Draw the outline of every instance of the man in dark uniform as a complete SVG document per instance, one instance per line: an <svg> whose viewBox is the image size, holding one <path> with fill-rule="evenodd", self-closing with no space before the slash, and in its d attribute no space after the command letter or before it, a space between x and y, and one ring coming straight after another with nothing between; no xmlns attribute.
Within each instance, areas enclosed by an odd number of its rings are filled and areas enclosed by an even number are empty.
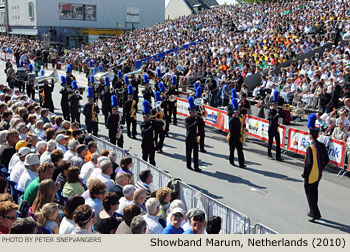
<svg viewBox="0 0 350 252"><path fill-rule="evenodd" d="M139 91L139 87L138 87L140 83L140 81L135 78L137 77L133 74L131 77L131 84L134 90L133 97L133 99L136 103L136 111L137 113L137 108L139 99L138 95Z"/></svg>
<svg viewBox="0 0 350 252"><path fill-rule="evenodd" d="M155 160L155 152L156 144L155 133L155 129L153 125L153 123L150 119L151 114L151 110L150 103L146 100L145 100L142 105L143 105L143 112L144 122L142 122L140 126L141 130L142 141L141 145L142 151L142 159L146 161L150 160L149 161L149 163L155 166L156 165Z"/></svg>
<svg viewBox="0 0 350 252"><path fill-rule="evenodd" d="M122 118L120 114L119 116L118 107L119 105L118 100L116 95L112 95L111 100L112 109L112 113L108 116L107 123L107 127L109 130L109 134L110 142L115 145L117 144L118 147L123 148L123 139L122 128L121 124Z"/></svg>
<svg viewBox="0 0 350 252"><path fill-rule="evenodd" d="M34 102L35 98L35 95L34 82L36 78L36 74L34 72L34 68L32 64L31 63L28 65L28 69L26 79L26 85L27 93L28 97L30 97Z"/></svg>
<svg viewBox="0 0 350 252"><path fill-rule="evenodd" d="M239 116L239 109L238 102L236 98L232 98L233 117L230 119L229 126L229 135L230 133L229 142L229 152L230 150L229 160L231 165L235 166L234 161L234 153L235 149L237 149L239 162L239 166L242 168L246 168L246 164L245 166L244 161L243 146L241 140L241 122Z"/></svg>
<svg viewBox="0 0 350 252"><path fill-rule="evenodd" d="M120 104L125 104L125 103L128 99L129 94L128 96L129 91L128 89L129 83L129 79L127 75L125 75L124 78L124 86L122 94L122 103Z"/></svg>
<svg viewBox="0 0 350 252"><path fill-rule="evenodd" d="M329 160L328 154L326 148L324 144L319 142L317 139L319 133L319 129L315 127L316 118L316 114L310 114L307 126L309 129L309 135L311 143L306 150L306 154L304 162L304 171L302 175L304 179L304 187L310 211L307 215L312 218L308 221L312 222L316 220L321 218L321 214L318 207L318 186L322 176L322 172L325 166L328 164Z"/></svg>
<svg viewBox="0 0 350 252"><path fill-rule="evenodd" d="M106 76L104 80L104 89L102 92L101 98L102 100L102 112L105 118L105 124L107 128L107 121L108 117L111 112L112 108L111 101L111 97L112 95L110 91L110 80L108 76Z"/></svg>
<svg viewBox="0 0 350 252"><path fill-rule="evenodd" d="M168 97L165 91L165 86L161 83L159 83L159 87L160 93L162 97L162 102L161 107L162 107L164 112L165 126L165 136L168 137L170 136L168 136L170 121L170 103L168 99Z"/></svg>
<svg viewBox="0 0 350 252"><path fill-rule="evenodd" d="M120 104L124 104L123 101L123 92L124 88L122 80L122 74L120 70L116 73L116 74L112 82L112 85L114 89L114 92L117 96L119 105Z"/></svg>
<svg viewBox="0 0 350 252"><path fill-rule="evenodd" d="M27 74L27 69L25 68L24 61L20 61L20 65L17 69L16 74L17 85L19 89L19 93L20 91L21 93L25 91L25 81Z"/></svg>
<svg viewBox="0 0 350 252"><path fill-rule="evenodd" d="M199 129L199 133L200 139L199 144L200 148L200 152L206 153L207 152L205 149L205 142L204 144L205 138L205 123L202 115L199 115L198 123ZM202 89L199 83L196 89L196 97L197 99L201 98L202 94ZM201 112L199 110L199 106L196 107L197 113Z"/></svg>
<svg viewBox="0 0 350 252"><path fill-rule="evenodd" d="M52 99L52 93L54 89L54 85L53 81L49 86L49 84L47 80L44 80L43 84L45 85L40 88L39 87L39 92L42 92L43 100L43 105L44 107L49 109L50 112L54 113L54 107Z"/></svg>
<svg viewBox="0 0 350 252"><path fill-rule="evenodd" d="M72 73L72 66L73 65L69 64L66 69L66 77L67 85L70 86L71 86L73 81L77 79L75 77Z"/></svg>
<svg viewBox="0 0 350 252"><path fill-rule="evenodd" d="M169 111L170 119L169 117L170 123L172 118L173 120L173 125L177 125L177 100L178 92L177 79L175 75L173 75L171 81L171 85L168 90L167 95L169 97L173 95L176 98L175 101L168 101L170 102Z"/></svg>
<svg viewBox="0 0 350 252"><path fill-rule="evenodd" d="M72 94L69 99L70 105L70 110L71 118L72 122L78 122L80 125L80 100L82 100L82 98L79 94L77 83L75 80L72 83L72 90L73 88Z"/></svg>
<svg viewBox="0 0 350 252"><path fill-rule="evenodd" d="M88 103L84 106L83 114L85 115L85 122L87 129L88 133L93 133L93 135L97 136L98 132L98 116L99 112L100 112L97 104L95 103L94 102L94 95L92 87L88 87L87 92L88 99Z"/></svg>
<svg viewBox="0 0 350 252"><path fill-rule="evenodd" d="M158 153L163 153L163 151L162 150L165 137L165 128L164 115L160 105L159 107L159 102L161 102L161 98L160 93L161 92L157 91L155 93L155 102L154 107L152 110L152 114L154 117L157 113L161 112L163 115L163 119L156 120L158 119L153 120L153 125L155 129L156 135L155 137L156 141L156 149ZM158 107L157 105L158 103Z"/></svg>
<svg viewBox="0 0 350 252"><path fill-rule="evenodd" d="M187 168L191 170L192 170L191 165L191 155L193 150L194 167L194 170L198 172L202 171L199 167L198 162L198 142L199 130L198 123L199 117L197 116L196 107L194 103L194 99L191 95L188 100L189 106L190 117L185 118L186 132L186 158Z"/></svg>
<svg viewBox="0 0 350 252"><path fill-rule="evenodd" d="M214 77L210 74L209 76L210 80L209 85L209 97L210 101L209 102L210 106L215 107L217 107L217 99L218 87L217 82Z"/></svg>
<svg viewBox="0 0 350 252"><path fill-rule="evenodd" d="M136 129L136 102L137 101L133 100L133 93L134 93L132 85L129 85L128 88L128 100L124 103L123 110L123 117L125 118L127 126L127 136L131 138L130 126L132 126L132 138L135 139L136 139L137 132Z"/></svg>
<svg viewBox="0 0 350 252"><path fill-rule="evenodd" d="M269 128L268 133L269 137L268 148L268 158L272 160L273 160L273 158L271 150L272 150L273 138L275 138L276 144L276 160L280 161L284 161L281 157L280 138L279 130L278 129L279 125L278 121L279 117L283 117L283 115L282 111L278 111L279 92L278 91L274 91L273 96L273 102L270 108L268 116L269 124Z"/></svg>
<svg viewBox="0 0 350 252"><path fill-rule="evenodd" d="M65 76L61 76L61 83L62 87L60 91L61 96L62 94L61 103L61 107L63 115L64 120L66 120L70 121L70 113L69 100L71 93L71 92L67 87L67 80Z"/></svg>
<svg viewBox="0 0 350 252"><path fill-rule="evenodd" d="M152 98L150 97L154 97L154 94L149 84L149 79L148 75L144 74L144 82L145 88L142 92L144 100L147 100L151 105L152 103Z"/></svg>

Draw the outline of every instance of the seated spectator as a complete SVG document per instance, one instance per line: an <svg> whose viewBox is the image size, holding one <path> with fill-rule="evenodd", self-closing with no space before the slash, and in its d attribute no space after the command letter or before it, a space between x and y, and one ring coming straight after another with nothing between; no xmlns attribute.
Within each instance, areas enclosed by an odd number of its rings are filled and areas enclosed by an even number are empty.
<svg viewBox="0 0 350 252"><path fill-rule="evenodd" d="M40 141L36 144L37 154L39 155L39 159L40 157L47 149L47 142L45 141Z"/></svg>
<svg viewBox="0 0 350 252"><path fill-rule="evenodd" d="M144 188L146 190L147 198L147 200L150 196L151 191L152 191L149 186L152 182L153 180L153 176L150 170L145 170L141 172L140 171L139 177L140 179L135 185L136 188Z"/></svg>
<svg viewBox="0 0 350 252"><path fill-rule="evenodd" d="M12 157L16 152L15 147L16 144L19 140L19 132L16 130L12 130L14 129L7 131L6 139L6 143L0 146L0 163L6 167L8 167L10 161Z"/></svg>
<svg viewBox="0 0 350 252"><path fill-rule="evenodd" d="M102 182L99 180L93 183L88 187L90 195L90 198L85 201L85 205L86 204L92 207L95 211L96 215L98 215L101 210L102 212L103 208L102 201L103 197L106 192L106 185Z"/></svg>
<svg viewBox="0 0 350 252"><path fill-rule="evenodd" d="M99 178L103 183L107 184L106 185L106 190L108 193L114 184L112 180L110 179L110 175L111 175L113 171L113 167L112 164L109 159L107 160L105 160L100 164L101 174L95 177Z"/></svg>
<svg viewBox="0 0 350 252"><path fill-rule="evenodd" d="M98 178L90 178L86 181L86 185L87 189L81 196L86 200L90 198L90 194L89 189L90 185L91 185L96 182L101 180L97 179Z"/></svg>
<svg viewBox="0 0 350 252"><path fill-rule="evenodd" d="M335 128L335 124L336 120L333 118L332 117L329 121L329 125L328 126L324 132L324 135L328 136L332 136L333 133Z"/></svg>
<svg viewBox="0 0 350 252"><path fill-rule="evenodd" d="M59 234L71 234L77 226L77 225L73 220L73 214L75 210L78 206L86 204L85 203L85 201L83 197L79 196L73 196L75 197L70 197L66 202L64 210L64 216L60 224L59 229Z"/></svg>
<svg viewBox="0 0 350 252"><path fill-rule="evenodd" d="M302 105L302 102L298 102L297 105L297 107L293 107L292 111L292 115L291 119L296 122L301 121L303 117L305 112L304 113L304 109Z"/></svg>
<svg viewBox="0 0 350 252"><path fill-rule="evenodd" d="M90 161L91 157L91 155L97 151L97 147L96 142L92 141L90 141L87 146L88 147L88 151L85 157L85 161L88 162Z"/></svg>
<svg viewBox="0 0 350 252"><path fill-rule="evenodd" d="M203 234L205 229L206 223L206 219L205 214L202 210L198 209L192 209L188 212L187 217L190 221L191 225L191 228L185 231L184 234Z"/></svg>
<svg viewBox="0 0 350 252"><path fill-rule="evenodd" d="M113 172L110 177L111 177L112 182L113 181L115 181L115 177L117 172L119 168L119 165L115 162L117 162L117 153L114 151L110 151L108 155L108 157L112 163L113 167Z"/></svg>
<svg viewBox="0 0 350 252"><path fill-rule="evenodd" d="M87 154L87 150L86 145L82 144L79 144L77 148L77 155L71 158L71 162L72 166L77 166L80 170L85 163L86 163L85 158L85 157Z"/></svg>
<svg viewBox="0 0 350 252"><path fill-rule="evenodd" d="M52 178L55 182L58 176L61 171L59 168L59 166L61 162L63 159L63 155L64 155L63 151L57 149L51 152L51 162L53 163L54 167L54 172Z"/></svg>
<svg viewBox="0 0 350 252"><path fill-rule="evenodd" d="M79 144L79 142L77 140L73 140L68 143L68 151L64 153L64 157L63 160L65 160L70 161L71 159L72 158L77 155L77 148Z"/></svg>
<svg viewBox="0 0 350 252"><path fill-rule="evenodd" d="M25 160L24 165L26 169L25 170L21 176L18 183L17 189L24 192L25 190L33 180L37 178L38 176L37 172L40 165L40 161L38 155L36 154L30 154L26 156Z"/></svg>
<svg viewBox="0 0 350 252"><path fill-rule="evenodd" d="M49 162L51 162L51 152L55 150L57 145L56 146L56 142L54 140L50 140L49 142L48 140L47 146L47 150L40 156L40 160L41 164Z"/></svg>
<svg viewBox="0 0 350 252"><path fill-rule="evenodd" d="M55 183L58 184L59 182L60 186L59 190L63 190L63 189L66 183L68 170L71 166L71 165L70 161L66 161L64 160L59 163L58 168L60 171L60 172L57 177Z"/></svg>
<svg viewBox="0 0 350 252"><path fill-rule="evenodd" d="M77 196L75 195L81 196L84 192L85 191L82 185L79 177L80 173L80 169L77 167L73 166L69 168L67 172L67 180L63 188L63 196L66 197Z"/></svg>
<svg viewBox="0 0 350 252"><path fill-rule="evenodd" d="M115 178L115 183L110 190L110 192L116 192L120 198L124 196L123 193L123 187L127 185L128 185L128 177L126 173L118 173Z"/></svg>
<svg viewBox="0 0 350 252"><path fill-rule="evenodd" d="M106 193L102 199L102 203L104 208L96 217L96 222L93 229L102 234L113 234L117 231L116 230L120 223L113 215L116 210L118 209L119 205L119 197L116 193L112 192L113 193Z"/></svg>
<svg viewBox="0 0 350 252"><path fill-rule="evenodd" d="M73 219L77 226L72 233L73 234L93 234L92 230L92 226L94 225L96 221L95 212L93 208L88 205L84 204L86 205L81 205L77 207L73 214Z"/></svg>
<svg viewBox="0 0 350 252"><path fill-rule="evenodd" d="M123 193L124 197L120 198L119 202L120 204L117 213L122 215L123 213L124 208L130 205L132 205L133 196L135 189L133 185L127 185L123 187Z"/></svg>
<svg viewBox="0 0 350 252"><path fill-rule="evenodd" d="M347 131L349 130L350 126L350 121L346 116L346 112L343 110L342 109L339 113L339 117L336 121L336 126L338 126L339 122L342 121L343 121L344 127L346 130Z"/></svg>
<svg viewBox="0 0 350 252"><path fill-rule="evenodd" d="M186 229L188 228L186 227L190 227L190 224L186 217L186 213L187 209L186 209L185 205L182 200L176 199L170 203L169 210L166 212L171 213L172 210L176 208L180 208L184 211L185 217L182 222L180 226ZM169 213L167 216L166 223L163 225L162 221L161 224L164 228L165 227L171 223L170 217L172 216ZM159 219L162 220L164 219Z"/></svg>
<svg viewBox="0 0 350 252"><path fill-rule="evenodd" d="M136 190L135 191L133 195L133 199L132 204L135 205L139 206L141 209L141 213L142 215L146 214L146 208L144 204L144 203L146 200L146 190L144 188L140 188Z"/></svg>
<svg viewBox="0 0 350 252"><path fill-rule="evenodd" d="M10 234L36 234L37 228L37 224L35 220L31 217L26 217L28 218L21 218L16 220L12 225L10 229Z"/></svg>
<svg viewBox="0 0 350 252"><path fill-rule="evenodd" d="M118 173L122 172L129 173L132 177L131 181L130 179L129 182L130 184L134 184L134 182L133 173L130 171L133 165L132 158L130 157L125 157L121 159L120 164L120 168L122 168L118 170Z"/></svg>
<svg viewBox="0 0 350 252"><path fill-rule="evenodd" d="M81 179L85 180L86 182L89 179L92 173L95 169L99 169L97 167L97 160L99 156L99 154L97 153L93 153L91 156L91 157L90 161L86 163L82 166L80 175Z"/></svg>
<svg viewBox="0 0 350 252"><path fill-rule="evenodd" d="M347 132L345 128L344 127L344 123L343 121L339 121L338 125L334 130L332 135L332 139L334 139L344 141L346 142L347 136Z"/></svg>
<svg viewBox="0 0 350 252"><path fill-rule="evenodd" d="M11 159L7 168L9 169L7 170L11 172L13 169L13 168L19 160L19 156L18 153L21 148L29 146L28 145L28 144L25 140L21 140L17 142L15 146L16 152L11 158Z"/></svg>
<svg viewBox="0 0 350 252"><path fill-rule="evenodd" d="M41 120L37 120L35 124L35 127L34 132L41 140L45 140L46 138L46 133L44 129L44 122Z"/></svg>
<svg viewBox="0 0 350 252"><path fill-rule="evenodd" d="M159 223L159 219L157 216L157 215L159 212L160 208L160 204L158 199L154 198L150 198L146 201L145 206L146 204L147 213L144 217L145 222L146 220L147 225L147 229L146 233L149 234L161 234L163 230L163 226Z"/></svg>
<svg viewBox="0 0 350 252"><path fill-rule="evenodd" d="M37 196L36 197L30 210L29 211L35 214L40 211L41 211L42 207L47 203L52 203L54 200L56 192L56 186L53 180L51 179L46 179L41 182L39 187Z"/></svg>
<svg viewBox="0 0 350 252"><path fill-rule="evenodd" d="M221 225L222 221L220 217L218 216L213 216L211 217L210 217L207 224L206 233L209 234L219 234L221 230Z"/></svg>
<svg viewBox="0 0 350 252"><path fill-rule="evenodd" d="M121 222L117 229L116 234L131 234L130 224L131 224L133 218L136 216L141 214L141 210L139 206L134 205L130 205L126 207L125 207L123 211L124 221Z"/></svg>
<svg viewBox="0 0 350 252"><path fill-rule="evenodd" d="M59 233L59 229L58 225L56 221L58 214L58 204L54 203L47 203L43 205L42 209L38 212L36 214L37 220L37 224L38 222L39 226L43 227L49 230L54 234L58 234Z"/></svg>
<svg viewBox="0 0 350 252"><path fill-rule="evenodd" d="M184 211L180 208L174 208L170 214L171 214L170 221L171 219L171 223L163 230L162 234L182 234L184 231L181 226L181 224L184 218Z"/></svg>
<svg viewBox="0 0 350 252"><path fill-rule="evenodd" d="M57 143L57 149L63 151L64 154L67 150L66 146L67 142L67 140L69 137L63 134L58 134L55 139L55 140Z"/></svg>
<svg viewBox="0 0 350 252"><path fill-rule="evenodd" d="M167 211L170 205L171 195L171 189L167 187L163 187L163 188L158 189L156 193L156 197L159 201L161 205L160 207L160 211L158 215L158 217L162 218L162 219L166 220L167 215Z"/></svg>
<svg viewBox="0 0 350 252"><path fill-rule="evenodd" d="M130 225L130 229L132 234L145 234L147 229L147 224L145 220L143 215L138 215L133 218Z"/></svg>
<svg viewBox="0 0 350 252"><path fill-rule="evenodd" d="M17 219L17 215L18 205L15 204L10 201L6 201L4 202L0 202L0 234L9 234L10 230L11 227L16 220Z"/></svg>
<svg viewBox="0 0 350 252"><path fill-rule="evenodd" d="M4 193L0 194L0 202L4 202L7 201L13 202L13 198L12 198L11 194L7 193Z"/></svg>
<svg viewBox="0 0 350 252"><path fill-rule="evenodd" d="M17 183L19 182L19 180L23 173L26 169L24 165L24 161L25 161L27 155L31 152L29 147L23 147L18 151L19 160L15 165L10 173L10 181L13 181Z"/></svg>

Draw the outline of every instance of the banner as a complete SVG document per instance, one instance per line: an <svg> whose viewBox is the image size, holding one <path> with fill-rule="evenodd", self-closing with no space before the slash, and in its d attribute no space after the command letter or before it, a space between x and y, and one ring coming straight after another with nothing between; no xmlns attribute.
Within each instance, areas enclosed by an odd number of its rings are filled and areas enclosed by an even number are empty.
<svg viewBox="0 0 350 252"><path fill-rule="evenodd" d="M269 121L267 120L256 117L250 115L246 115L245 120L246 127L248 131L247 134L253 137L257 138L266 142L268 142L268 135ZM286 127L282 125L279 126L280 142L280 148L284 148L285 143L285 139ZM273 144L276 145L276 143L274 140Z"/></svg>
<svg viewBox="0 0 350 252"><path fill-rule="evenodd" d="M310 144L311 142L307 133L308 132L291 128L289 129L288 138L288 145L287 149L290 151L304 155L306 154L306 149ZM343 141L332 139L330 139L328 149L329 161L330 159L329 163L339 167L341 168L345 167L344 166L346 151L346 143Z"/></svg>
<svg viewBox="0 0 350 252"><path fill-rule="evenodd" d="M212 126L218 129L222 130L226 132L229 132L229 117L226 111L219 110L215 108L208 106L205 105L204 108L208 111L208 115L205 119L204 117L204 122L208 125ZM188 108L188 104L187 100L179 98L177 98L177 113L184 116L188 117L189 115Z"/></svg>

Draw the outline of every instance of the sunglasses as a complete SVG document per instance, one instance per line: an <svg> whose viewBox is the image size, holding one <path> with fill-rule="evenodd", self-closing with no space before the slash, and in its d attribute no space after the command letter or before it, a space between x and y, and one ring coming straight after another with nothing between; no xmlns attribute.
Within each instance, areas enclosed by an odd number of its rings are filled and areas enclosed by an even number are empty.
<svg viewBox="0 0 350 252"><path fill-rule="evenodd" d="M1 217L6 218L12 221L17 219L17 216L3 216Z"/></svg>
<svg viewBox="0 0 350 252"><path fill-rule="evenodd" d="M183 215L178 213L177 214L173 214L174 217L179 218L183 218Z"/></svg>
<svg viewBox="0 0 350 252"><path fill-rule="evenodd" d="M96 193L98 194L105 194L107 192L105 191L101 191L101 192Z"/></svg>

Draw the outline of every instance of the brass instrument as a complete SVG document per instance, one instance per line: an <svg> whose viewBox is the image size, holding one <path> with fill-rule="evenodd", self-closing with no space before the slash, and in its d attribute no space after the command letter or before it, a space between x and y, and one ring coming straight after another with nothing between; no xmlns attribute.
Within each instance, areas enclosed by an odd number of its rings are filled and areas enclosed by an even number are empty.
<svg viewBox="0 0 350 252"><path fill-rule="evenodd" d="M202 98L198 98L194 100L194 103L197 107L198 105L199 110L198 113L197 111L198 115L204 119L205 118L208 116L208 112L205 109L203 105L204 104L204 100Z"/></svg>
<svg viewBox="0 0 350 252"><path fill-rule="evenodd" d="M98 122L98 119L97 114L95 110L96 105L97 106L94 102L92 105L92 115L91 120L94 122Z"/></svg>
<svg viewBox="0 0 350 252"><path fill-rule="evenodd" d="M175 102L177 98L176 95L172 94L173 95L170 95L168 99L169 99L170 102Z"/></svg>
<svg viewBox="0 0 350 252"><path fill-rule="evenodd" d="M53 84L54 83L58 82L59 77L58 76L58 74L56 68L54 71L48 74L43 75L45 76L40 76L35 78L34 83L37 87L38 88L39 88L45 85L43 83L46 79L49 83L50 80Z"/></svg>
<svg viewBox="0 0 350 252"><path fill-rule="evenodd" d="M136 105L136 101L134 100L133 99L130 115L130 117L135 119L136 121L136 110L134 106Z"/></svg>
<svg viewBox="0 0 350 252"><path fill-rule="evenodd" d="M240 142L243 143L246 141L247 133L248 131L244 125L244 116L241 116L240 120L241 122L241 127L240 131L241 135Z"/></svg>
<svg viewBox="0 0 350 252"><path fill-rule="evenodd" d="M162 120L164 116L164 114L161 107L162 101L159 101L155 103L156 114L151 116L150 119L153 120L151 119L156 120Z"/></svg>
<svg viewBox="0 0 350 252"><path fill-rule="evenodd" d="M209 96L207 91L204 91L202 94L201 98L204 100L207 100Z"/></svg>
<svg viewBox="0 0 350 252"><path fill-rule="evenodd" d="M116 139L120 139L121 136L123 132L122 131L122 125L121 124L122 118L121 114L119 117L118 126L117 125L118 129L116 136Z"/></svg>

